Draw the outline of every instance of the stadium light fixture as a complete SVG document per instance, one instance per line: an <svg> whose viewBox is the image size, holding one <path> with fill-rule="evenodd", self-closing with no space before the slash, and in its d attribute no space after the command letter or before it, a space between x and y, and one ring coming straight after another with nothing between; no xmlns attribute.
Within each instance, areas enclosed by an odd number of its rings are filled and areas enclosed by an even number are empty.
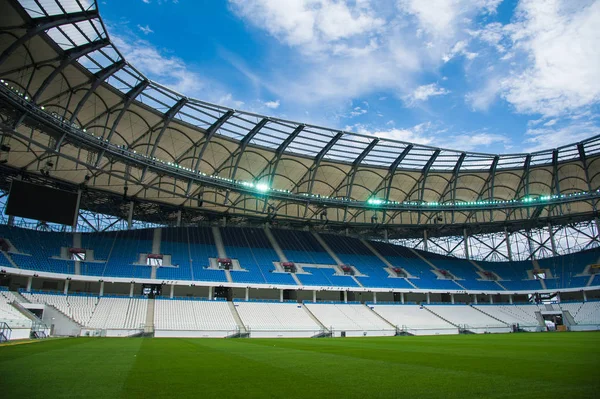
<svg viewBox="0 0 600 399"><path fill-rule="evenodd" d="M255 188L260 192L265 192L269 191L269 186L267 184L261 183L259 183L255 185Z"/></svg>

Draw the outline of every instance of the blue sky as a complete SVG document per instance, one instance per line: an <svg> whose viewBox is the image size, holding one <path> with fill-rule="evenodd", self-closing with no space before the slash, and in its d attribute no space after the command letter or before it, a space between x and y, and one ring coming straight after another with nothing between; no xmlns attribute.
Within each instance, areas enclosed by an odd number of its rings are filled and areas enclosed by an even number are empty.
<svg viewBox="0 0 600 399"><path fill-rule="evenodd" d="M497 153L523 152L552 148L600 134L600 28L600 0L183 0L104 0L98 5L112 38L128 60L149 77L186 95L240 109L334 128L455 149Z"/></svg>

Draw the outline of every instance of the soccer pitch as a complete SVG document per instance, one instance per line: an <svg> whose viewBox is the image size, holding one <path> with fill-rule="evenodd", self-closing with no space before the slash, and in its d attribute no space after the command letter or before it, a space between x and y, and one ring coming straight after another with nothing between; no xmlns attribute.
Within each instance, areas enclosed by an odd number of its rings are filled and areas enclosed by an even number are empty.
<svg viewBox="0 0 600 399"><path fill-rule="evenodd" d="M204 339L74 338L5 346L0 346L0 391L3 398L77 398L150 398L172 397L209 398L445 398L590 398L599 397L600 333L523 333L518 334L371 338L305 339Z"/></svg>

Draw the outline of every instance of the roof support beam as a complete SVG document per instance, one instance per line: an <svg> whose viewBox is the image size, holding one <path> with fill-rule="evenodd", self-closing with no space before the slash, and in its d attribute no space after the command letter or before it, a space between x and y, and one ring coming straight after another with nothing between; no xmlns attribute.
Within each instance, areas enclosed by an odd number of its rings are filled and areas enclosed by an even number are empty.
<svg viewBox="0 0 600 399"><path fill-rule="evenodd" d="M369 143L369 144L353 162L351 172L348 176L348 182L346 198L350 199L355 178L357 172L360 165L365 158L371 151L379 142L378 137Z"/></svg>
<svg viewBox="0 0 600 399"><path fill-rule="evenodd" d="M558 174L558 159L559 153L558 149L554 149L553 152L552 160L553 170L553 186L554 192L556 195L560 195L560 180Z"/></svg>
<svg viewBox="0 0 600 399"><path fill-rule="evenodd" d="M95 74L93 82L91 86L79 102L74 110L70 120L71 122L75 122L79 113L87 101L99 86L107 79L112 75L124 67L127 63L123 60L119 60L119 61L113 64L108 66Z"/></svg>
<svg viewBox="0 0 600 399"><path fill-rule="evenodd" d="M198 155L193 169L196 174L199 170L199 169L202 158L210 142L214 135L221 127L230 118L234 115L235 111L233 110L229 110L220 117L209 127L205 131L204 143ZM189 196L191 189L193 181L189 180L186 192L186 197ZM193 148L197 148L196 144Z"/></svg>
<svg viewBox="0 0 600 399"><path fill-rule="evenodd" d="M231 179L235 180L237 172L242 156L245 151L247 146L250 142L267 123L269 120L269 118L264 118L253 127L244 137L241 141L239 149L237 153L237 156L233 170L231 174Z"/></svg>
<svg viewBox="0 0 600 399"><path fill-rule="evenodd" d="M587 159L587 155L583 143L579 143L577 146L578 151L580 156L580 160L582 164L584 170L585 178L588 188L588 191L592 191L592 188L590 179L588 166Z"/></svg>
<svg viewBox="0 0 600 399"><path fill-rule="evenodd" d="M0 65L4 63L12 53L29 40L38 35L52 28L69 23L76 23L98 17L98 10L96 9L69 14L65 14L34 19L33 21L34 25L28 28L27 32L8 47L0 56Z"/></svg>
<svg viewBox="0 0 600 399"><path fill-rule="evenodd" d="M275 156L270 164L265 167L258 175L259 179L266 169L270 167L269 176L269 187L271 187L278 165L285 151L298 135L303 131L306 126L303 124L299 124L294 130L279 146L276 151Z"/></svg>
<svg viewBox="0 0 600 399"><path fill-rule="evenodd" d="M125 101L110 130L107 136L102 138L110 142L115 131L125 113L129 108L131 104L150 84L148 80L144 80L137 85L128 92L125 96ZM105 153L104 149L98 156L95 166L98 168Z"/></svg>
<svg viewBox="0 0 600 399"><path fill-rule="evenodd" d="M391 194L391 190L393 185L393 180L395 176L397 169L402 162L413 148L413 144L409 144L389 167L387 178L388 182L386 187L385 196L385 200L388 201Z"/></svg>
<svg viewBox="0 0 600 399"><path fill-rule="evenodd" d="M343 132L338 132L328 143L316 156L312 166L307 173L311 175L309 185L308 193L311 193L313 189L317 171L323 158L339 140L343 136ZM303 177L299 182L305 178Z"/></svg>
<svg viewBox="0 0 600 399"><path fill-rule="evenodd" d="M32 102L37 103L40 97L56 77L68 66L74 61L85 55L111 44L108 39L102 39L77 47L75 47L65 52L61 62L44 81L37 91L32 97Z"/></svg>
<svg viewBox="0 0 600 399"><path fill-rule="evenodd" d="M442 192L439 201L440 202L444 200L451 187L453 187L452 193L455 197L455 190L457 183L458 178L458 174L466 156L466 153L463 152L459 157L453 169L452 173L452 177L448 181L446 186ZM453 201L455 198L453 196Z"/></svg>
<svg viewBox="0 0 600 399"><path fill-rule="evenodd" d="M421 202L423 201L426 182L429 172L433 164L439 155L441 151L440 149L436 149L424 167L422 171L421 185L420 190L419 201Z"/></svg>

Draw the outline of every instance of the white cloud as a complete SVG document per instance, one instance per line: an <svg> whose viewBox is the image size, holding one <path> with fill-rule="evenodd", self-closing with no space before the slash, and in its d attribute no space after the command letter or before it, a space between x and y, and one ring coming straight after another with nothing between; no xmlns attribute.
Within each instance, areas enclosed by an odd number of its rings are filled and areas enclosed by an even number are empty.
<svg viewBox="0 0 600 399"><path fill-rule="evenodd" d="M432 84L424 85L417 87L411 94L411 95L406 97L406 100L410 106L411 105L419 101L428 101L429 97L446 95L450 93L447 89L440 87L437 84L433 83Z"/></svg>
<svg viewBox="0 0 600 399"><path fill-rule="evenodd" d="M530 152L550 149L577 142L590 137L600 134L600 127L589 121L574 121L570 123L559 126L551 120L541 127L535 128L531 128L527 130L524 151Z"/></svg>
<svg viewBox="0 0 600 399"><path fill-rule="evenodd" d="M150 25L142 26L138 24L137 26L140 31L146 35L150 34L155 32L148 26Z"/></svg>
<svg viewBox="0 0 600 399"><path fill-rule="evenodd" d="M465 95L465 100L471 107L475 111L487 111L491 105L496 99L500 91L501 87L499 80L495 78L490 78L483 86L483 87L478 90L470 92Z"/></svg>
<svg viewBox="0 0 600 399"><path fill-rule="evenodd" d="M279 108L280 104L280 101L278 100L274 100L276 101L270 101L264 102L264 104L266 107L271 109L275 109Z"/></svg>
<svg viewBox="0 0 600 399"><path fill-rule="evenodd" d="M493 12L500 0L436 0L432 5L430 1L410 0L397 0L390 4L373 0L229 0L231 8L239 17L272 36L285 46L298 53L290 68L261 71L269 76L265 81L271 82L268 88L273 94L289 103L297 102L305 104L342 103L378 91L383 91L401 98L411 95L421 74L437 70L447 60L460 55L472 60L478 54L468 48L471 37L465 30L474 24L477 16Z"/></svg>
<svg viewBox="0 0 600 399"><path fill-rule="evenodd" d="M570 0L550 0L543 2L528 0L521 0L517 10L517 22L508 27L516 49L523 52L528 56L527 63L519 69L518 66L503 82L503 97L513 105L520 113L537 113L548 116L565 114L596 103L600 100L600 30L597 26L600 22L600 1L583 0L575 2Z"/></svg>

